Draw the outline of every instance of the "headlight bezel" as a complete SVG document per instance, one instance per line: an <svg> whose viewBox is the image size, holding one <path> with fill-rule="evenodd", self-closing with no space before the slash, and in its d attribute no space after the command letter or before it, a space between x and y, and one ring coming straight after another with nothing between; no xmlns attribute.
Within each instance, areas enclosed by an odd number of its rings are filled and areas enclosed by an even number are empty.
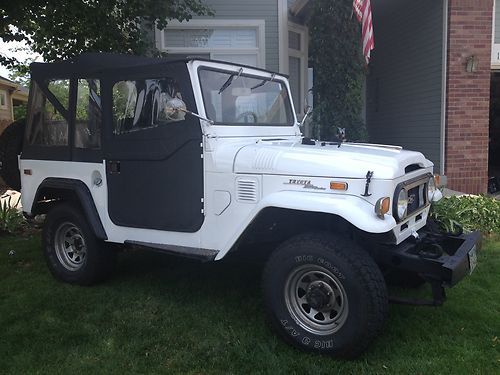
<svg viewBox="0 0 500 375"><path fill-rule="evenodd" d="M394 218L398 224L404 222L409 217L417 214L426 208L430 205L430 201L428 199L428 194L427 192L429 180L432 176L430 172L399 183L396 187L394 191L392 209L392 213ZM418 208L414 207L410 202L408 196L409 192L417 186L423 186L424 190L422 191L422 195L420 195L421 203ZM404 214L400 215L398 211L398 203L400 199L400 194L403 189L407 195ZM408 213L409 208L411 212Z"/></svg>
<svg viewBox="0 0 500 375"><path fill-rule="evenodd" d="M393 205L393 213L395 217L399 222L405 219L407 215L408 203L408 193L404 186L400 186L396 191L395 193L395 197ZM401 194L403 193L405 194L402 198ZM402 205L401 201L403 201Z"/></svg>

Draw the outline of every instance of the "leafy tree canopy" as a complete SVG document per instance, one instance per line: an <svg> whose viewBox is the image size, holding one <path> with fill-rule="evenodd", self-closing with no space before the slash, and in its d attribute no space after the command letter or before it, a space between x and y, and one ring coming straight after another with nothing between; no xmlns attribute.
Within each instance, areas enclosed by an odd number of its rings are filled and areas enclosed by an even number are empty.
<svg viewBox="0 0 500 375"><path fill-rule="evenodd" d="M212 14L211 10L205 6L201 0L63 0L56 1L39 0L16 0L5 1L0 10L0 36L5 42L14 41L25 41L32 50L42 56L47 61L70 58L83 52L118 52L142 55L151 53L153 40L150 33L155 25L162 30L170 19L187 20L194 14ZM22 64L16 60L0 54L0 64L12 68Z"/></svg>

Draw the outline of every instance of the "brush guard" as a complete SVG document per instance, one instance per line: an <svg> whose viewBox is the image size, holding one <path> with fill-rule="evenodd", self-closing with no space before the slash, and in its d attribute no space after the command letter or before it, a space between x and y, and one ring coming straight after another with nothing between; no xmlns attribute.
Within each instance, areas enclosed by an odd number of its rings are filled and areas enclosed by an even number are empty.
<svg viewBox="0 0 500 375"><path fill-rule="evenodd" d="M477 262L477 249L481 236L479 231L466 234L453 234L439 232L434 225L430 224L419 231L417 236L412 237L397 246L382 246L372 253L377 263L385 267L396 269L411 273L417 274L430 284L432 288L432 300L420 300L397 297L391 297L389 301L399 304L405 304L431 306L437 306L442 305L446 298L445 287L452 287L475 270Z"/></svg>

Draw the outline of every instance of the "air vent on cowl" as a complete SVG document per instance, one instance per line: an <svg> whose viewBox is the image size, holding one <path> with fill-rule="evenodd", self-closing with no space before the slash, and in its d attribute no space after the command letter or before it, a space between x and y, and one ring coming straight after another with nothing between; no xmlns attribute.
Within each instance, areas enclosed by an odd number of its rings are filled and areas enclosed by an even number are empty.
<svg viewBox="0 0 500 375"><path fill-rule="evenodd" d="M257 179L249 178L238 178L236 182L237 186L237 201L244 203L256 203L258 200L258 183Z"/></svg>

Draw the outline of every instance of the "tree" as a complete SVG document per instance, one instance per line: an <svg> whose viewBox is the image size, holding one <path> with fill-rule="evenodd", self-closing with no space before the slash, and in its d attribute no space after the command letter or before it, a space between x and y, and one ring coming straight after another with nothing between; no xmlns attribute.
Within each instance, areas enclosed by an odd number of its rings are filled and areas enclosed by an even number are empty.
<svg viewBox="0 0 500 375"><path fill-rule="evenodd" d="M366 140L367 136L366 128L361 118L363 82L366 71L361 45L361 32L359 23L352 14L352 0L315 0L311 17L308 23L310 34L310 48L311 60L314 70L314 99L315 107L314 114L315 132L314 136L326 140L331 140L337 132L337 127L346 128L347 139L351 141L358 140Z"/></svg>
<svg viewBox="0 0 500 375"><path fill-rule="evenodd" d="M164 29L170 19L187 20L194 14L214 14L199 0L61 0L57 1L39 0L17 0L5 2L0 10L0 36L5 42L14 41L25 41L33 51L40 54L46 62L69 58L84 52L113 52L130 53L140 55L153 54L153 42L151 33L155 25L160 29ZM17 60L0 54L0 63L10 68L21 65Z"/></svg>

